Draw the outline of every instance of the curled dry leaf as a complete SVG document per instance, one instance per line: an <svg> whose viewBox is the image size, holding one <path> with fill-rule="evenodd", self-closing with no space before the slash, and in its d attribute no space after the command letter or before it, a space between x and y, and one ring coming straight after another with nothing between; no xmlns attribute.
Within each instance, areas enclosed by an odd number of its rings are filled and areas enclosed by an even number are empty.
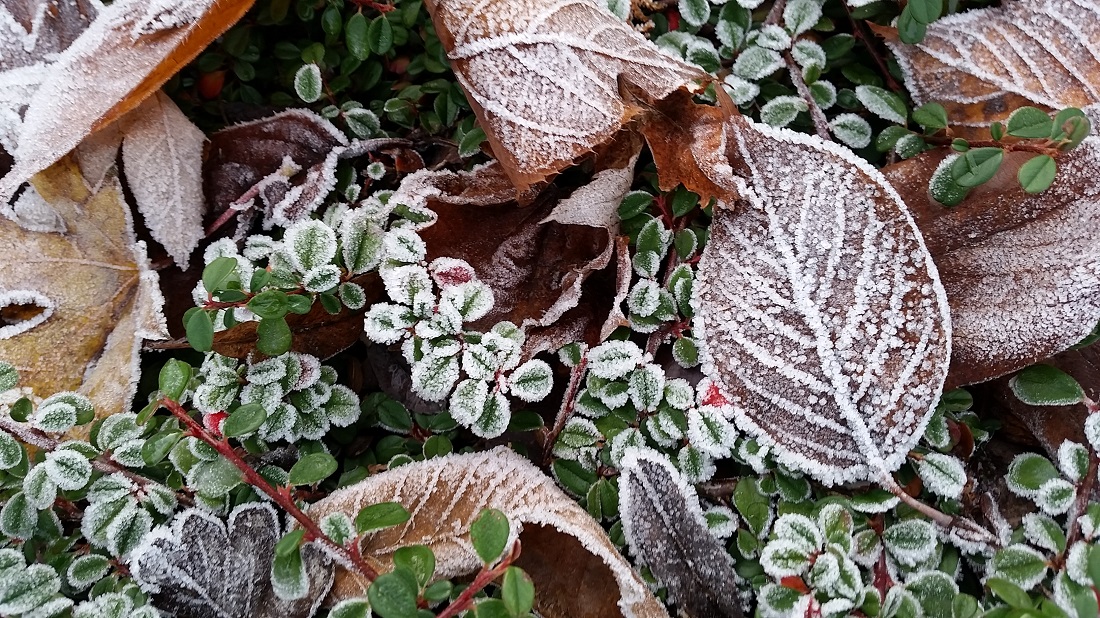
<svg viewBox="0 0 1100 618"><path fill-rule="evenodd" d="M255 0L119 0L104 8L88 28L61 55L52 66L29 102L19 136L13 169L0 180L0 202L4 202L31 176L61 158L91 133L106 126L137 106L198 54L209 43L231 26L248 10Z"/></svg>
<svg viewBox="0 0 1100 618"><path fill-rule="evenodd" d="M346 136L329 121L309 110L293 109L258 120L234 125L212 134L208 158L204 166L206 197L214 213L220 214L247 195L244 205L251 204L255 195L261 199L266 217L265 223L289 224L307 215L317 208L335 185L335 169L338 157L348 142Z"/></svg>
<svg viewBox="0 0 1100 618"><path fill-rule="evenodd" d="M950 326L946 298L933 262L902 200L878 171L846 149L813 137L754 124L737 115L725 123L729 160L738 166L732 179L741 197L736 203L716 206L710 240L701 258L693 302L705 373L715 381L735 408L736 420L743 429L776 446L778 461L799 468L827 484L867 479L882 480L898 467L919 437L938 400L949 362Z"/></svg>
<svg viewBox="0 0 1100 618"><path fill-rule="evenodd" d="M984 381L1012 372L1057 353L1080 341L1100 320L1100 247L1095 238L1095 222L1100 219L1100 185L1094 179L1100 160L1100 139L1088 138L1077 148L1059 158L1059 172L1051 188L1041 194L1027 195L1018 185L1015 169L1030 156L1026 153L1009 153L996 177L974 190L969 198L956 207L946 208L930 199L927 183L946 153L930 153L885 169L884 175L905 198L939 270L951 308L953 339L951 368L947 388Z"/></svg>
<svg viewBox="0 0 1100 618"><path fill-rule="evenodd" d="M202 221L205 205L202 189L202 158L205 135L183 114L172 100L162 92L157 92L126 117L123 129L122 152L127 184L151 234L184 270L188 267L189 257L204 235Z"/></svg>
<svg viewBox="0 0 1100 618"><path fill-rule="evenodd" d="M468 2L464 0L428 0L427 5L456 77L466 94L496 156L513 184L522 191L573 164L574 160L610 139L637 110L623 103L619 83L629 84L659 99L695 79L707 78L699 69L667 54L593 0L569 0L549 4L532 0L505 0L497 2Z"/></svg>
<svg viewBox="0 0 1100 618"><path fill-rule="evenodd" d="M302 560L310 588L304 598L288 601L279 598L272 588L271 573L276 544L283 533L276 510L267 503L250 503L236 507L226 522L200 509L190 509L176 516L171 523L154 530L135 551L130 565L135 578L144 591L152 595L152 604L166 616L178 618L308 618L314 615L332 585L334 569L330 557L311 542L302 547Z"/></svg>
<svg viewBox="0 0 1100 618"><path fill-rule="evenodd" d="M888 35L888 43L902 67L907 89L918 104L934 101L944 105L953 124L981 126L997 120L1004 120L1013 110L1026 105L1035 105L1054 110L1066 107L1080 107L1100 101L1100 55L1095 44L1100 38L1100 5L1094 0L1022 0L1006 3L999 7L968 11L943 18L928 26L924 41L915 45L906 45Z"/></svg>
<svg viewBox="0 0 1100 618"><path fill-rule="evenodd" d="M730 593L737 578L731 556L722 544L709 531L695 491L670 464L665 456L651 450L631 447L622 460L620 484L620 512L626 537L634 555L649 568L660 584L668 589L671 598L679 607L682 615L693 618L740 618L742 614L736 595Z"/></svg>
<svg viewBox="0 0 1100 618"><path fill-rule="evenodd" d="M548 618L668 617L666 611L626 560L621 557L598 523L530 462L504 447L481 453L440 457L405 465L337 491L311 506L309 513L315 520L337 511L353 516L365 505L392 500L403 505L413 516L407 523L367 535L361 542L362 555L382 571L391 569L393 551L413 544L430 546L437 558L437 577L453 577L476 572L482 566L469 538L470 525L485 507L499 509L507 515L523 547L517 564L531 575L536 589L536 611ZM349 572L339 571L329 602L363 595L367 582Z"/></svg>
<svg viewBox="0 0 1100 618"><path fill-rule="evenodd" d="M0 358L17 365L24 383L42 394L78 390L90 397L100 416L129 410L138 377L138 355L142 340L167 338L156 274L147 267L144 245L135 240L130 217L117 177L110 176L97 191L90 191L71 157L67 157L37 176L34 181L36 194L61 217L68 232L31 232L8 220L0 220L0 311L6 324L0 330Z"/></svg>

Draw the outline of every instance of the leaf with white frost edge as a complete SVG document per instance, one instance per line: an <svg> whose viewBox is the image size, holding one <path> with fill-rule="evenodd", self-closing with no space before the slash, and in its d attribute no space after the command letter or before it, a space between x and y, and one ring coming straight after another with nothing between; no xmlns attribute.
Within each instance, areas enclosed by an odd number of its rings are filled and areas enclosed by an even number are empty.
<svg viewBox="0 0 1100 618"><path fill-rule="evenodd" d="M726 121L726 134L742 174L731 177L745 205L736 212L723 202L716 207L711 237L701 259L694 288L695 332L700 337L704 373L713 379L734 407L737 426L775 448L778 460L829 484L883 478L900 466L933 412L945 377L950 351L950 325L946 298L935 267L903 202L877 171L845 149L812 137L753 124L736 117Z"/></svg>
<svg viewBox="0 0 1100 618"><path fill-rule="evenodd" d="M226 616L247 616L257 618L287 618L292 616L313 617L333 583L332 560L315 544L306 544L302 549L302 556L311 587L306 598L285 602L274 593L270 577L275 546L283 531L275 509L267 503L250 503L235 508L226 522L204 511L190 509L178 515L167 525L156 528L133 553L131 568L135 579L146 593L151 594L153 605L167 612L199 618L222 618Z"/></svg>
<svg viewBox="0 0 1100 618"><path fill-rule="evenodd" d="M311 506L310 515L318 519L337 511L355 515L365 505L396 500L414 515L408 523L368 534L361 541L362 554L368 562L383 571L391 569L393 552L402 546L429 545L437 558L436 576L446 578L475 573L483 566L469 539L469 526L484 508L497 508L509 516L512 536L517 534L524 550L517 564L533 578L538 593L535 610L548 618L598 618L619 612L627 618L667 618L667 612L626 560L621 557L600 526L547 476L511 449L501 448L476 454L450 455L404 465L337 491ZM329 603L364 595L367 582L351 572L339 571ZM561 563L567 562L585 573L585 578L562 577Z"/></svg>
<svg viewBox="0 0 1100 618"><path fill-rule="evenodd" d="M0 224L0 288L8 291L0 296L0 304L37 305L44 310L28 320L0 328L0 356L20 369L23 384L43 393L77 391L91 399L100 417L130 409L139 373L138 356L143 340L168 338L156 272L148 267L144 244L137 241L117 177L109 176L98 190L90 191L71 157L64 159L35 178L36 189L66 221L69 234L30 232L5 219Z"/></svg>
<svg viewBox="0 0 1100 618"><path fill-rule="evenodd" d="M624 531L633 554L648 566L661 585L668 588L671 599L684 611L693 616L742 616L735 597L728 592L737 580L732 560L722 544L710 533L696 494L664 456L648 448L628 448L622 462L620 484L620 511Z"/></svg>
<svg viewBox="0 0 1100 618"><path fill-rule="evenodd" d="M124 125L122 152L127 184L151 234L168 252L182 270L188 269L190 255L204 236L203 220L206 204L202 188L202 160L205 135L186 117L166 94L159 91L127 116Z"/></svg>

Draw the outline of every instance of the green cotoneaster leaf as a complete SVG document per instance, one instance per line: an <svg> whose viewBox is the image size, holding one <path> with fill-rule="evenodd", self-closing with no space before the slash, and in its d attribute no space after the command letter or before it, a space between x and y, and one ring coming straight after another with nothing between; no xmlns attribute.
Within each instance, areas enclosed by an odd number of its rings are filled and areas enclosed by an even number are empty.
<svg viewBox="0 0 1100 618"><path fill-rule="evenodd" d="M506 515L497 509L485 509L471 525L470 531L471 541L478 555L485 564L492 564L501 556L505 549L509 534L509 525Z"/></svg>
<svg viewBox="0 0 1100 618"><path fill-rule="evenodd" d="M1049 188L1054 181L1057 167L1054 158L1048 155L1040 155L1030 159L1021 166L1017 175L1018 180L1022 188L1028 193L1040 193Z"/></svg>
<svg viewBox="0 0 1100 618"><path fill-rule="evenodd" d="M1084 392L1081 386L1073 377L1057 368L1046 364L1037 364L1023 370L1009 380L1009 385L1014 394L1023 402L1030 405L1064 406L1080 403L1084 397Z"/></svg>

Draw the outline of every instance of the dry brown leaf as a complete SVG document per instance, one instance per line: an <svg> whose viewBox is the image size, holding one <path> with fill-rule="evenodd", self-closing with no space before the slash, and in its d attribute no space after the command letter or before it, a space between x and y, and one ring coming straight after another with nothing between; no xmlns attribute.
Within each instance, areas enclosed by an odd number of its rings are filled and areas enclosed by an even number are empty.
<svg viewBox="0 0 1100 618"><path fill-rule="evenodd" d="M523 547L517 564L531 575L536 589L536 611L548 618L668 618L663 606L608 539L601 526L529 461L503 446L487 452L439 457L402 466L339 490L311 506L308 514L317 521L329 513L342 512L353 518L363 506L392 500L401 504L413 515L408 523L369 534L360 543L363 556L383 572L391 569L393 551L411 545L426 545L433 550L437 560L436 577L445 578L475 573L482 565L469 540L470 525L485 508L501 509L508 517ZM329 602L364 595L366 581L348 571L339 571Z"/></svg>
<svg viewBox="0 0 1100 618"><path fill-rule="evenodd" d="M667 54L593 0L578 0L548 4L532 0L504 0L496 2L469 2L465 0L430 0L426 3L458 80L508 177L522 191L573 164L575 160L613 137L637 110L625 104L619 92L622 82L659 99L691 81L708 77L697 68Z"/></svg>
<svg viewBox="0 0 1100 618"><path fill-rule="evenodd" d="M952 124L979 126L1005 119L1014 110L1027 104L1054 110L1066 107L1082 107L1100 100L1100 7L1095 0L1017 0L999 7L976 10L948 16L929 25L924 40L917 45L906 45L889 36L887 41L902 67L907 88L917 104L934 101L944 104Z"/></svg>
<svg viewBox="0 0 1100 618"><path fill-rule="evenodd" d="M1024 193L1016 179L1016 168L1031 155L1010 152L996 177L977 188L958 206L946 209L928 195L928 181L946 153L931 153L884 169L887 179L905 197L940 273L950 303L952 320L952 359L947 388L974 383L1004 375L1058 353L1081 340L1100 320L1100 247L1092 230L1100 216L1100 185L1094 179L1100 160L1100 139L1088 138L1078 148L1058 158L1059 172L1051 188L1037 196Z"/></svg>
<svg viewBox="0 0 1100 618"><path fill-rule="evenodd" d="M188 269L190 255L204 236L203 217L205 210L202 182L202 165L205 136L179 109L164 92L158 92L124 118L122 152L127 184L153 238L163 246L181 269Z"/></svg>
<svg viewBox="0 0 1100 618"><path fill-rule="evenodd" d="M91 25L51 66L29 103L18 138L13 169L0 180L0 202L5 202L26 180L70 151L87 136L135 108L245 13L255 0L118 0L102 10Z"/></svg>
<svg viewBox="0 0 1100 618"><path fill-rule="evenodd" d="M930 256L902 200L878 171L848 150L811 136L754 124L739 116L730 116L725 127L729 161L736 162L739 175L730 175L741 197L735 205L718 203L695 285L695 333L700 337L704 372L716 381L734 408L737 424L776 448L777 459L828 484L869 479L886 482L919 438L938 400L949 362L950 326L946 298Z"/></svg>
<svg viewBox="0 0 1100 618"><path fill-rule="evenodd" d="M5 317L22 310L23 320L9 321L0 330L0 357L17 366L25 383L41 395L77 390L89 396L101 416L129 410L138 377L137 359L142 340L166 338L156 273L147 268L144 245L136 242L118 179L112 175L97 191L90 191L71 157L67 157L34 178L36 193L61 216L68 230L64 233L31 232L8 220L0 220L0 296Z"/></svg>

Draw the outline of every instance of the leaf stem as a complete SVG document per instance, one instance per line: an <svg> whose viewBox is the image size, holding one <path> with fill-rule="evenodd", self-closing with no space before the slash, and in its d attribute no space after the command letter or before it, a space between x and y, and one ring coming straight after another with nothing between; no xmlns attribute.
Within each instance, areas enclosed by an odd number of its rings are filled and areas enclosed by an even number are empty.
<svg viewBox="0 0 1100 618"><path fill-rule="evenodd" d="M482 590L490 583L505 572L519 556L521 551L521 542L517 539L508 555L503 558L497 565L491 569L484 567L479 572L471 584L450 604L436 618L452 618L467 610L471 607L475 595Z"/></svg>
<svg viewBox="0 0 1100 618"><path fill-rule="evenodd" d="M587 367L587 351L581 357L577 365L572 368L568 387L551 432L547 435L544 460L544 466L549 463L550 455L553 450L553 446L568 420L572 417L575 404L575 400Z"/></svg>
<svg viewBox="0 0 1100 618"><path fill-rule="evenodd" d="M964 534L961 538L971 542L981 543L991 547L999 547L1000 543L996 536L972 520L947 514L913 497L898 484L889 473L883 473L878 480L881 485L909 506L927 517L940 527L948 531L957 530Z"/></svg>
<svg viewBox="0 0 1100 618"><path fill-rule="evenodd" d="M999 148L1007 152L1029 152L1054 156L1061 152L1056 142L1048 139L1039 141L1031 140L1008 142L989 139L991 140L966 140L970 148L981 148L988 147ZM939 146L950 146L955 138L945 135L921 136L927 143Z"/></svg>
<svg viewBox="0 0 1100 618"><path fill-rule="evenodd" d="M378 576L378 572L364 561L361 555L336 542L326 535L312 519L302 511L291 497L287 488L275 488L236 453L226 438L216 437L190 416L178 402L170 399L163 399L159 402L187 427L191 435L199 439L213 448L241 471L248 483L268 496L302 526L307 532L309 537L328 546L370 581L374 581Z"/></svg>
<svg viewBox="0 0 1100 618"><path fill-rule="evenodd" d="M782 55L787 66L789 76L800 96L806 101L817 135L826 141L831 141L828 120L814 99L811 92L802 77L801 71L788 50Z"/></svg>

